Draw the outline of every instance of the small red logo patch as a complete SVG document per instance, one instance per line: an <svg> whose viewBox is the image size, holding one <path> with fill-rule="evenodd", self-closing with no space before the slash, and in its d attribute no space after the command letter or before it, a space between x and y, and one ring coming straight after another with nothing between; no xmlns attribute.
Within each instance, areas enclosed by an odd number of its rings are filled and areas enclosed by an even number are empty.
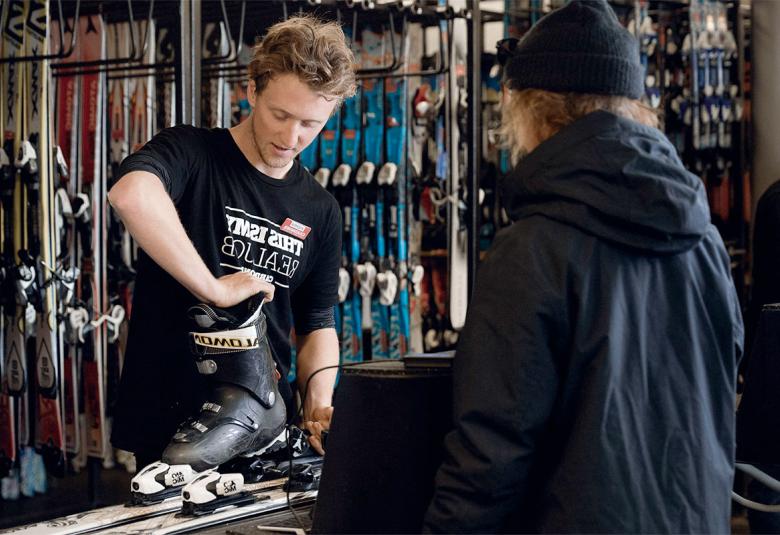
<svg viewBox="0 0 780 535"><path fill-rule="evenodd" d="M311 230L311 228L289 218L286 218L280 229L302 240L306 239Z"/></svg>

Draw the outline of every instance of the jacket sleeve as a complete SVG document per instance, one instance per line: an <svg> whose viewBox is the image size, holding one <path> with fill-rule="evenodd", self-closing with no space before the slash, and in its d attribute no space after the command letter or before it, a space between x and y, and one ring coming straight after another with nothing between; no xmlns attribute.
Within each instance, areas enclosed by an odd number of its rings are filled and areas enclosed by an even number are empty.
<svg viewBox="0 0 780 535"><path fill-rule="evenodd" d="M480 268L473 298L456 353L454 369L454 405L455 428L445 439L445 459L437 474L435 493L426 515L424 529L429 532L489 532L498 530L510 513L515 517L528 507L533 491L529 484L539 443L555 403L559 380L554 354L563 342L566 317L563 301L566 265L547 246L550 239L519 231L517 223L499 237Z"/></svg>

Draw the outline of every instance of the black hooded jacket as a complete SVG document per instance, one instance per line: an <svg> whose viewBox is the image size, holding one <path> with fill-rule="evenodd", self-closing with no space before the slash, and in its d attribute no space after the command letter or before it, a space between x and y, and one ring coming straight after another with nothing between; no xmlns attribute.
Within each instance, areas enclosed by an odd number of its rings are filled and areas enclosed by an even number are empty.
<svg viewBox="0 0 780 535"><path fill-rule="evenodd" d="M503 202L515 223L499 235L480 268L475 293L456 354L454 386L456 429L447 436L445 460L437 475L435 495L426 516L425 530L449 532L530 531L553 532L728 532L735 438L735 379L744 331L725 246L710 219L703 183L684 169L673 147L659 131L605 112L595 112L567 127L532 151L505 181Z"/></svg>

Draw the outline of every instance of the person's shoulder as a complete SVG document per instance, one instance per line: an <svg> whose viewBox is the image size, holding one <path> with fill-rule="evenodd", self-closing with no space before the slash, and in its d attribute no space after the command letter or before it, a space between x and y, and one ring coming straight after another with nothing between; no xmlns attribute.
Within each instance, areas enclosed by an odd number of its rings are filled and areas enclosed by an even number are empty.
<svg viewBox="0 0 780 535"><path fill-rule="evenodd" d="M526 215L497 232L495 242L507 241L509 246L520 248L529 254L533 254L533 250L527 249L533 244L545 244L554 245L562 239L574 236L580 237L586 233L576 227L565 222L561 222L542 213ZM554 235L557 239L549 239Z"/></svg>
<svg viewBox="0 0 780 535"><path fill-rule="evenodd" d="M517 273L523 273L525 277L547 279L545 272L557 272L563 269L581 270L586 266L594 251L613 246L610 243L565 222L561 222L542 214L532 214L521 218L509 226L498 231L486 256L490 262L509 265Z"/></svg>
<svg viewBox="0 0 780 535"><path fill-rule="evenodd" d="M160 137L181 143L191 144L198 147L209 146L217 137L216 129L211 129L185 124L176 125L162 129L155 137Z"/></svg>
<svg viewBox="0 0 780 535"><path fill-rule="evenodd" d="M206 128L193 126L188 124L180 124L164 128L159 132L162 134L172 136L181 136L204 137L211 130Z"/></svg>

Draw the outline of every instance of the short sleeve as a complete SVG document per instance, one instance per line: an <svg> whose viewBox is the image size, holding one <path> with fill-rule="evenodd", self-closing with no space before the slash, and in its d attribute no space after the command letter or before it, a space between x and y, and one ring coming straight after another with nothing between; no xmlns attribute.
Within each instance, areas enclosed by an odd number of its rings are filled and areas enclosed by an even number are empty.
<svg viewBox="0 0 780 535"><path fill-rule="evenodd" d="M294 319L303 318L312 310L319 310L334 306L338 303L338 274L341 257L341 214L335 200L331 198L328 211L328 215L322 236L319 242L314 264L305 279L292 295L291 302Z"/></svg>
<svg viewBox="0 0 780 535"><path fill-rule="evenodd" d="M200 129L187 125L181 125L162 130L137 151L124 159L120 166L118 177L134 171L144 171L149 172L159 177L170 196L176 204L186 190L196 158L203 153L201 149L203 143Z"/></svg>

